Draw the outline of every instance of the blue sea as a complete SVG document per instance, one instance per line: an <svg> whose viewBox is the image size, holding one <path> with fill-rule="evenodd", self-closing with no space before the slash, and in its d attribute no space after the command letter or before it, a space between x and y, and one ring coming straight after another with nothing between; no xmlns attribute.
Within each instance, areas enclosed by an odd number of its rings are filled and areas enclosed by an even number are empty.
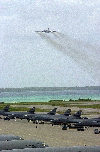
<svg viewBox="0 0 100 152"><path fill-rule="evenodd" d="M80 98L83 99L87 99L87 98L95 100L100 100L100 89L86 89L88 88L77 89L73 88L75 89L61 88L47 88L43 89L45 88L39 89L41 88L37 89L36 87L36 91L34 88L34 90L29 89L23 90L24 89L18 91L14 90L7 91L7 90L0 91L0 102L10 103L25 102L47 102L51 100L64 100L69 101L67 100L71 99L75 100Z"/></svg>

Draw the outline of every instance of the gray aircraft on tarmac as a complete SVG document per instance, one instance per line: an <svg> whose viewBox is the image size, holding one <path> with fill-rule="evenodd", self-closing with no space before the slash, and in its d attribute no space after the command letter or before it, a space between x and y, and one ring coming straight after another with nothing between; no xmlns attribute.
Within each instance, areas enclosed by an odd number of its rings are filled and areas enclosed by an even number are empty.
<svg viewBox="0 0 100 152"><path fill-rule="evenodd" d="M62 117L56 117L50 121L52 124L53 125L61 125L75 122L78 122L82 119L84 118L81 118L81 115L82 111L80 110L74 114L70 116Z"/></svg>
<svg viewBox="0 0 100 152"><path fill-rule="evenodd" d="M51 120L52 125L58 125L56 124L60 125L64 125L62 129L65 130L66 130L68 126L71 130L71 128L75 129L74 128L78 130L79 131L84 131L84 127L100 127L100 117L98 118L93 118L89 119L85 118L80 118L76 117L78 118L72 117L70 116L69 118L65 119Z"/></svg>
<svg viewBox="0 0 100 152"><path fill-rule="evenodd" d="M32 148L44 148L49 146L44 143L40 141L32 140L13 140L11 141L0 141L0 151L3 150L8 150L17 149Z"/></svg>
<svg viewBox="0 0 100 152"><path fill-rule="evenodd" d="M89 119L95 121L100 122L100 117L96 118L93 118Z"/></svg>
<svg viewBox="0 0 100 152"><path fill-rule="evenodd" d="M7 112L9 112L9 109L10 105L6 105L8 106L5 106L3 110L0 110L0 115L2 115Z"/></svg>
<svg viewBox="0 0 100 152"><path fill-rule="evenodd" d="M22 140L24 139L18 136L12 135L7 134L9 135L1 134L0 137L0 141L5 141L18 140Z"/></svg>
<svg viewBox="0 0 100 152"><path fill-rule="evenodd" d="M74 146L72 147L54 147L40 148L33 148L35 149L32 148L28 149L30 148L22 149L16 149L12 150L8 151L10 150L6 151L7 150L1 152L100 152L100 146Z"/></svg>
<svg viewBox="0 0 100 152"><path fill-rule="evenodd" d="M31 108L29 112L7 112L2 115L4 116L8 116L4 118L4 120L8 120L17 118L22 119L27 119L29 121L28 117L29 118L28 116L33 117L41 114L38 114L34 113L35 109L35 107L32 108L32 110ZM46 114L44 115L55 115L56 113L57 108L55 108Z"/></svg>
<svg viewBox="0 0 100 152"><path fill-rule="evenodd" d="M34 114L35 110L35 107L31 108L28 112L4 112L0 115L7 116L6 118L5 116L5 120L8 120L16 118L20 118L20 120L22 116L26 114Z"/></svg>
<svg viewBox="0 0 100 152"><path fill-rule="evenodd" d="M74 125L76 126L74 127L81 127L79 128L84 127L100 127L100 116L99 118L95 118L87 119L85 121L85 119L81 121L80 121Z"/></svg>
<svg viewBox="0 0 100 152"><path fill-rule="evenodd" d="M70 116L68 115L71 115L71 109L68 109L67 112L66 110L64 114L57 115L53 114L51 114L52 111L46 114L35 114L33 115L29 114L25 116L24 115L24 119L27 119L29 121L30 120L34 122L37 121L49 121L50 122L52 120L60 118L62 119ZM54 111L58 108L56 108L52 110L54 110Z"/></svg>
<svg viewBox="0 0 100 152"><path fill-rule="evenodd" d="M47 30L39 31L34 31L37 32L42 33L40 32L45 33L53 33L57 31L52 31L48 28Z"/></svg>
<svg viewBox="0 0 100 152"><path fill-rule="evenodd" d="M49 116L50 118L54 116L56 113L57 108L55 108L49 112L45 114L39 114L35 113L34 115L30 114L27 114L23 116L23 119L27 119L28 121L32 120L30 121L42 120L40 121L44 120L40 118L43 118L41 117L45 118L44 117L47 118L47 121Z"/></svg>

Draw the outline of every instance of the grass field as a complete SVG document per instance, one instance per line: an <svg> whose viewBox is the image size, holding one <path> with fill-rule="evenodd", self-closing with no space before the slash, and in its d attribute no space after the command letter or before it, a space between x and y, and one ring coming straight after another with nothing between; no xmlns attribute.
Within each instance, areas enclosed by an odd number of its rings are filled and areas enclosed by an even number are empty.
<svg viewBox="0 0 100 152"><path fill-rule="evenodd" d="M95 101L90 99L84 99L72 100L70 99L69 101L57 100L52 100L48 102L28 102L12 103L7 103L9 104L5 103L0 103L0 109L3 109L6 105L10 105L10 111L29 111L29 110L28 106L31 105L35 105L33 106L38 105L45 105L64 107L68 107L73 108L71 107L85 108L100 109L100 100ZM39 112L48 112L51 110L47 108L47 109L36 108L36 111ZM21 106L23 105L23 107L20 107ZM61 111L58 112L61 113ZM18 105L19 107L17 107Z"/></svg>

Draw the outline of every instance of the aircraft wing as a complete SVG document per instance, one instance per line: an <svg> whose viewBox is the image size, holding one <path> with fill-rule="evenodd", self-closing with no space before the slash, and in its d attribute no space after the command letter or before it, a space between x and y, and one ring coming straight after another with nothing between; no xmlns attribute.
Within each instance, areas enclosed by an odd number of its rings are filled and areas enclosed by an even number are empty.
<svg viewBox="0 0 100 152"><path fill-rule="evenodd" d="M34 31L37 32L44 32L42 31Z"/></svg>

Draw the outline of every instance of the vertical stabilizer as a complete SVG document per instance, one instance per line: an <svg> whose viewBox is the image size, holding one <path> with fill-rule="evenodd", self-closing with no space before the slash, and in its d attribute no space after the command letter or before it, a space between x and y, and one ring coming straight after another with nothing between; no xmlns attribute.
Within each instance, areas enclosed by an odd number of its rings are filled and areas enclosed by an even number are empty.
<svg viewBox="0 0 100 152"><path fill-rule="evenodd" d="M80 110L73 115L73 116L78 117L80 117L82 113L82 110Z"/></svg>
<svg viewBox="0 0 100 152"><path fill-rule="evenodd" d="M35 110L35 107L34 107L30 109L29 112L30 113L34 114Z"/></svg>
<svg viewBox="0 0 100 152"><path fill-rule="evenodd" d="M48 113L47 114L51 115L55 115L56 113L57 108L55 108Z"/></svg>
<svg viewBox="0 0 100 152"><path fill-rule="evenodd" d="M5 111L3 112L9 112L9 109L10 105L6 105L8 106L5 106L3 110Z"/></svg>
<svg viewBox="0 0 100 152"><path fill-rule="evenodd" d="M71 114L71 109L67 109L64 114L66 116L72 115Z"/></svg>

